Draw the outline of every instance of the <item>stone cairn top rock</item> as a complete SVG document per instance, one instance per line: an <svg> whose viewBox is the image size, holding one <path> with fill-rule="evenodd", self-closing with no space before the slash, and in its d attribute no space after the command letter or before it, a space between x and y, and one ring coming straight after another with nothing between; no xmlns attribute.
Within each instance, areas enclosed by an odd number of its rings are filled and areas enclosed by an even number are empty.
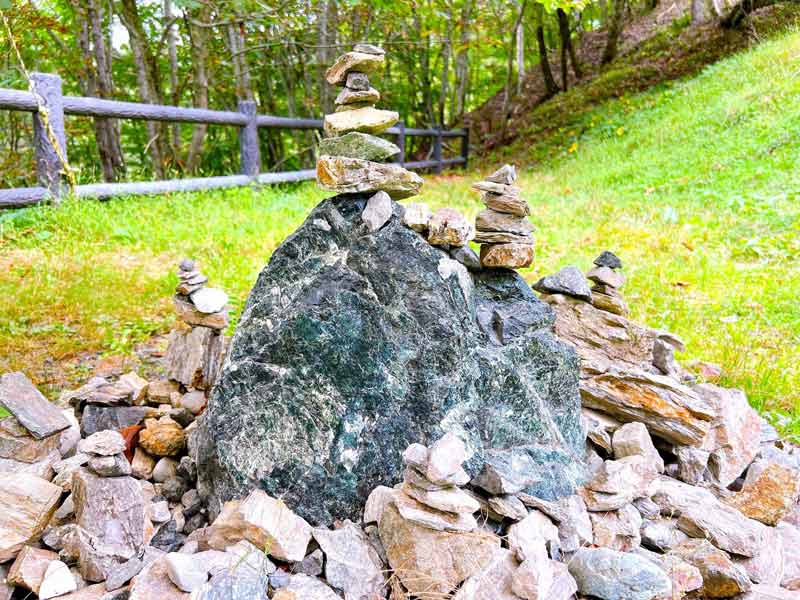
<svg viewBox="0 0 800 600"><path fill-rule="evenodd" d="M477 215L475 226L477 233L475 241L481 244L480 261L482 266L493 268L524 268L530 266L534 257L534 249L533 226L526 217L530 214L530 208L527 202L520 197L520 189L514 185L516 178L516 166L506 164L483 180L472 185L473 188L482 192L482 200L486 208Z"/></svg>
<svg viewBox="0 0 800 600"><path fill-rule="evenodd" d="M380 92L371 86L369 76L384 66L384 50L369 44L357 44L352 50L339 57L326 73L326 79L329 84L342 87L335 101L336 111L324 117L324 139L320 142L317 166L317 182L323 188L340 194L381 192L396 200L418 194L423 181L418 175L399 166L382 162L401 152L397 145L376 136L397 123L399 116L398 112L374 108L380 98ZM386 201L377 201L385 208ZM377 227L373 218L372 226Z"/></svg>
<svg viewBox="0 0 800 600"><path fill-rule="evenodd" d="M208 279L196 266L195 260L183 259L179 265L177 274L179 281L174 299L175 309L180 319L192 326L201 326L219 330L224 329L228 324L228 296L223 290L206 286Z"/></svg>

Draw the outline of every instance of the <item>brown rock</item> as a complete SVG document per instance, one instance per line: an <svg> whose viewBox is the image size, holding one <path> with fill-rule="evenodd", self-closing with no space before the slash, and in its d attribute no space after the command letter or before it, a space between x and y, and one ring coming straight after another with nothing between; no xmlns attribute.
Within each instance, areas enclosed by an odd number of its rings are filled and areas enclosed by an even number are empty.
<svg viewBox="0 0 800 600"><path fill-rule="evenodd" d="M726 487L735 480L754 459L760 447L761 422L757 413L749 404L743 391L722 388L712 384L700 384L693 388L702 397L704 401L713 407L716 414L712 427L702 447L711 452L709 459L709 470L719 485Z"/></svg>
<svg viewBox="0 0 800 600"><path fill-rule="evenodd" d="M624 317L628 315L630 311L628 306L620 294L607 294L599 292L592 287L592 305L601 310Z"/></svg>
<svg viewBox="0 0 800 600"><path fill-rule="evenodd" d="M180 384L176 381L164 379L151 382L150 383L147 390L147 396L150 403L158 405L171 403L171 397L174 392L180 392Z"/></svg>
<svg viewBox="0 0 800 600"><path fill-rule="evenodd" d="M518 596L514 592L512 588L512 582L519 565L512 551L500 547L495 553L491 560L478 572L470 576L455 595L452 600L517 600Z"/></svg>
<svg viewBox="0 0 800 600"><path fill-rule="evenodd" d="M424 490L412 485L404 483L402 489L406 494L429 507L441 511L451 513L464 513L471 514L477 512L480 508L480 504L464 491L456 487L448 488L437 490Z"/></svg>
<svg viewBox="0 0 800 600"><path fill-rule="evenodd" d="M475 229L459 211L451 208L441 208L434 213L428 223L428 242L434 245L440 245L463 246L473 239L475 234Z"/></svg>
<svg viewBox="0 0 800 600"><path fill-rule="evenodd" d="M485 244L481 245L480 254L481 265L488 268L508 268L512 269L525 268L531 265L533 261L535 253L534 246L530 244L510 243L506 244Z"/></svg>
<svg viewBox="0 0 800 600"><path fill-rule="evenodd" d="M131 466L133 476L138 478L147 480L151 478L156 464L155 458L149 454L141 447L137 447L134 456Z"/></svg>
<svg viewBox="0 0 800 600"><path fill-rule="evenodd" d="M390 504L394 505L404 519L430 529L441 531L458 532L469 532L477 528L477 522L474 516L468 513L450 513L434 509L418 501L399 490L395 490L393 495L388 498L383 510Z"/></svg>
<svg viewBox="0 0 800 600"><path fill-rule="evenodd" d="M9 475L0 475L0 564L15 557L24 545L36 542L56 509L62 492L60 487L35 476L27 474L13 474Z"/></svg>
<svg viewBox="0 0 800 600"><path fill-rule="evenodd" d="M337 156L323 156L319 157L317 164L317 182L323 188L338 193L362 193L384 191L394 199L400 199L410 197L419 193L423 182L420 176L397 165L373 162L359 159Z"/></svg>
<svg viewBox="0 0 800 600"><path fill-rule="evenodd" d="M39 440L30 435L28 431L12 416L0 419L0 459L7 459L30 464L45 460L53 452L58 450L59 444L59 435L55 435Z"/></svg>
<svg viewBox="0 0 800 600"><path fill-rule="evenodd" d="M714 598L726 598L748 591L752 585L744 571L734 565L726 553L716 548L706 540L689 540L675 548L670 553L697 567L700 571L703 579L703 586L698 592L701 597Z"/></svg>
<svg viewBox="0 0 800 600"><path fill-rule="evenodd" d="M530 234L534 229L534 225L524 217L519 217L495 211L491 209L486 209L478 213L475 224L476 230L483 231L506 232L524 236Z"/></svg>
<svg viewBox="0 0 800 600"><path fill-rule="evenodd" d="M589 514L592 521L594 538L594 545L610 548L622 552L627 552L639 546L641 542L640 531L642 520L640 513L633 505L629 504L616 511L608 512L593 512Z"/></svg>
<svg viewBox="0 0 800 600"><path fill-rule="evenodd" d="M225 309L221 311L212 313L204 313L198 310L185 296L175 295L173 298L173 304L176 312L179 318L186 323L192 326L204 327L216 330L222 330L228 327L229 321L228 311Z"/></svg>
<svg viewBox="0 0 800 600"><path fill-rule="evenodd" d="M605 266L592 268L586 275L587 279L595 283L613 288L620 288L626 281L625 276L620 272Z"/></svg>
<svg viewBox="0 0 800 600"><path fill-rule="evenodd" d="M337 58L336 62L326 71L326 81L332 85L344 85L350 72L371 73L383 66L384 62L384 56L382 55L353 51L345 54Z"/></svg>
<svg viewBox="0 0 800 600"><path fill-rule="evenodd" d="M179 455L185 446L186 436L182 427L167 415L158 420L152 419L146 421L145 428L139 434L139 444L145 451L154 456L165 457L173 457Z"/></svg>
<svg viewBox="0 0 800 600"><path fill-rule="evenodd" d="M70 425L58 408L47 400L24 374L20 372L12 372L0 375L0 406L4 406L33 437L40 440L67 429Z"/></svg>
<svg viewBox="0 0 800 600"><path fill-rule="evenodd" d="M775 526L792 509L800 494L800 476L798 472L778 464L771 464L753 481L745 484L740 492L731 497L726 499L726 503L736 508L746 516L768 525Z"/></svg>
<svg viewBox="0 0 800 600"><path fill-rule="evenodd" d="M48 565L55 560L59 560L59 555L54 552L29 546L25 546L20 552L8 573L7 578L8 583L28 590L38 595L40 587L45 575Z"/></svg>
<svg viewBox="0 0 800 600"><path fill-rule="evenodd" d="M137 576L133 578L130 591L129 600L186 600L190 599L190 594L182 591L175 586L169 578L166 561L160 556L148 564L144 568Z"/></svg>
<svg viewBox="0 0 800 600"><path fill-rule="evenodd" d="M492 561L496 551L500 548L500 540L492 534L480 530L468 533L452 533L432 530L403 519L394 505L389 505L384 512L379 528L380 538L394 573L411 594L423 600L434 600L450 593L463 581L472 575L479 572Z"/></svg>
<svg viewBox="0 0 800 600"><path fill-rule="evenodd" d="M702 443L711 426L710 420L714 415L714 408L694 391L669 377L651 374L644 371L621 370L605 373L584 379L580 388L583 405L608 413L625 422L642 422L659 437L676 444L698 445Z"/></svg>
<svg viewBox="0 0 800 600"><path fill-rule="evenodd" d="M113 569L137 555L145 545L146 508L142 491L136 480L130 477L101 478L85 469L80 469L73 476L73 495L77 524L80 528L77 538L81 574L87 581L103 581Z"/></svg>
<svg viewBox="0 0 800 600"><path fill-rule="evenodd" d="M519 195L520 189L516 186L487 181L480 181L472 184L472 188L483 192L487 192L502 195Z"/></svg>
<svg viewBox="0 0 800 600"><path fill-rule="evenodd" d="M198 389L210 389L218 376L221 368L225 350L224 339L217 331L206 327L174 329L169 335L167 352L165 358L167 376L171 379L181 383L187 387Z"/></svg>
<svg viewBox="0 0 800 600"><path fill-rule="evenodd" d="M502 194L498 194L490 192L485 192L482 197L482 201L488 208L498 212L524 217L530 215L530 206L526 201L520 198L518 194L512 193Z"/></svg>

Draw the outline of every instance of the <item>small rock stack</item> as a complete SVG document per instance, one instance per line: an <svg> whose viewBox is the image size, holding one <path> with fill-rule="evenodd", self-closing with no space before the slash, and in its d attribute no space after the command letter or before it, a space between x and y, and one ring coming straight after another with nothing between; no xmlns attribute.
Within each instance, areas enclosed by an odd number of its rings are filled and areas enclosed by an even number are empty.
<svg viewBox="0 0 800 600"><path fill-rule="evenodd" d="M208 393L212 388L221 367L225 351L225 340L222 332L228 326L228 295L220 289L204 286L209 279L197 269L195 262L185 258L179 265L177 274L179 281L173 301L177 313L182 323L170 333L165 360L167 380L151 384L150 389L151 396L158 397L164 402L188 411L195 415L199 414L205 407Z"/></svg>
<svg viewBox="0 0 800 600"><path fill-rule="evenodd" d="M586 277L595 284L591 287L592 295L592 304L602 310L624 316L628 314L629 310L619 290L626 281L625 276L618 270L622 268L622 262L615 254L609 251L603 251L593 262L596 267L587 272Z"/></svg>
<svg viewBox="0 0 800 600"><path fill-rule="evenodd" d="M524 268L532 263L534 256L533 226L526 218L530 213L529 204L519 196L520 189L513 185L516 179L516 168L512 165L505 165L484 180L474 184L473 188L483 192L482 199L487 208L477 215L475 227L477 231L475 241L481 244L480 259L483 267L506 268Z"/></svg>
<svg viewBox="0 0 800 600"><path fill-rule="evenodd" d="M317 167L317 180L320 186L337 193L372 193L382 191L395 199L405 198L418 194L423 181L418 175L399 166L380 162L401 152L397 145L375 136L395 124L399 118L398 112L377 109L373 106L380 98L380 93L370 85L368 74L384 66L384 50L369 44L357 44L352 51L340 56L325 74L329 84L344 87L336 99L337 111L324 117L324 131L326 138L320 143Z"/></svg>

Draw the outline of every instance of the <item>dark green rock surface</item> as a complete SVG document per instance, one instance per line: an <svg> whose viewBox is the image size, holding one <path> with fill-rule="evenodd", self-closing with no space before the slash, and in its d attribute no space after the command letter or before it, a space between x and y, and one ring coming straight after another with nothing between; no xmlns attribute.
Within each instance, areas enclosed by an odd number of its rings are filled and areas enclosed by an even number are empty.
<svg viewBox="0 0 800 600"><path fill-rule="evenodd" d="M241 496L257 486L278 497L313 524L330 524L334 518L358 519L369 492L379 484L393 485L402 479L401 453L411 442L431 443L448 430L463 436L473 454L466 467L473 476L482 468L484 452L492 448L535 459L512 461L525 467L526 491L549 499L569 492L582 471L583 437L581 430L577 354L550 333L554 315L516 272L498 269L471 272L463 289L455 275L445 280L439 273L440 261L450 261L447 252L429 245L422 236L401 224L402 207L394 202L392 219L378 231L370 235L359 217L369 195L346 195L324 200L276 251L255 284L238 325L222 375L190 446L198 462L199 488L215 514L221 502Z"/></svg>

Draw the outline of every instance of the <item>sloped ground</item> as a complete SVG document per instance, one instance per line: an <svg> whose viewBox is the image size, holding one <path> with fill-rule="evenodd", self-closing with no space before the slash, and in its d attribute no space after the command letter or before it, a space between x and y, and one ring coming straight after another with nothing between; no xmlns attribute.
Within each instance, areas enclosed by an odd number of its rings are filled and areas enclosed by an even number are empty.
<svg viewBox="0 0 800 600"><path fill-rule="evenodd" d="M800 6L781 5L755 12L740 30L728 30L712 25L690 26L689 2L680 1L662 4L652 11L634 18L626 25L620 40L620 49L617 59L609 65L600 65L606 38L605 30L584 33L576 47L584 76L577 81L570 67L567 90L544 102L545 88L538 64L530 67L525 82L523 93L512 99L507 124L502 111L505 94L502 90L478 109L466 117L465 122L470 128L472 142L479 147L479 153L493 157L508 151L512 156L522 152L527 159L537 161L552 157L552 150L568 140L571 129L582 126L581 117L585 112L607 100L646 90L654 86L697 74L705 67L794 26L800 13ZM561 86L559 53L554 50L549 58L557 83Z"/></svg>

